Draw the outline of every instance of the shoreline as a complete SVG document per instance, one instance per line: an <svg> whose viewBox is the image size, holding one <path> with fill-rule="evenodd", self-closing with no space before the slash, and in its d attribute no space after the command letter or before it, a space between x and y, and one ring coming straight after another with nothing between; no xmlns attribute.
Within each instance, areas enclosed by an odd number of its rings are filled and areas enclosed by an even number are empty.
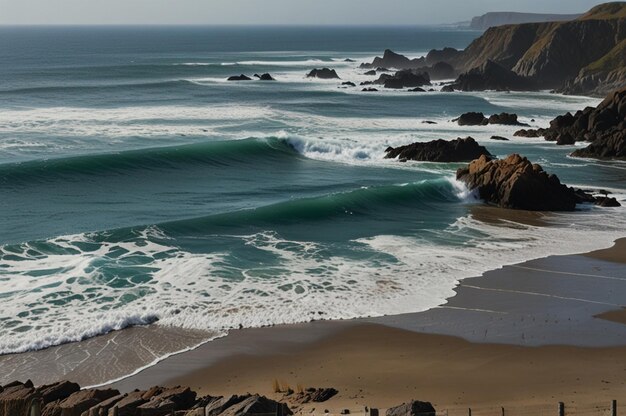
<svg viewBox="0 0 626 416"><path fill-rule="evenodd" d="M522 267L523 274L534 268L523 268L526 263L546 262L555 263L554 259L573 258L578 260L574 263L589 261L598 261L604 264L626 264L626 258L620 251L626 244L626 238L617 240L611 248L576 255L550 256L489 271L479 276L461 280L454 290L455 294L443 304L427 311L400 315L335 321L316 321L308 323L279 325L270 327L229 331L225 337L211 338L205 333L158 326L138 327L117 331L79 343L67 344L31 353L11 355L0 357L0 362L8 357L17 358L49 354L57 355L59 349L69 349L71 355L77 355L76 347L99 341L97 349L117 343L114 339L121 337L121 344L135 345L139 338L145 354L154 354L153 348L158 348L163 339L173 340L188 337L196 343L193 347L187 346L177 350L170 349L149 363L135 368L124 375L90 383L82 376L94 370L88 365L80 365L61 377L75 379L85 386L113 386L122 390L132 390L138 381L140 386L147 387L151 384L167 384L171 378L155 377L155 373L171 374L170 361L175 366L174 373L180 370L180 363L185 362L184 369L188 373L207 364L207 350L210 362L215 363L229 359L235 353L261 355L270 353L275 348L285 348L289 346L288 339L297 338L296 344L301 346L311 344L363 325L376 325L409 332L462 338L475 343L489 343L520 344L519 327L510 333L485 336L481 339L476 336L478 326L467 326L468 321L481 320L484 326L490 320L489 326L496 328L506 326L505 321L493 324L493 316L505 315L509 312L474 307L462 303L473 300L479 303L484 301L484 295L476 297L474 281L488 282L501 280L506 270ZM541 216L529 216L525 221L536 224L541 222ZM602 308L592 316L611 313L611 308ZM249 347L244 346L252 339L262 341ZM532 345L531 336L522 342ZM489 220L491 213L487 211L484 220ZM547 340L553 344L560 344L554 340ZM620 345L614 339L611 345ZM555 333L558 339L563 334ZM598 266L590 264L590 269ZM502 218L491 218L498 221Z"/></svg>

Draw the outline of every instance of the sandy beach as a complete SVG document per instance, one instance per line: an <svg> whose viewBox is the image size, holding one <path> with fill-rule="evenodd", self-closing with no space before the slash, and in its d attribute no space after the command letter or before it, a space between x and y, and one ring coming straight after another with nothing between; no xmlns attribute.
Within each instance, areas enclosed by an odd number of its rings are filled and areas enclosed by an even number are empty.
<svg viewBox="0 0 626 416"><path fill-rule="evenodd" d="M604 408L625 394L626 326L619 320L625 315L615 299L606 297L607 292L623 298L626 275L624 240L619 240L613 248L576 256L556 256L507 267L461 283L447 305L422 313L400 316L339 322L317 322L301 325L234 331L227 337L208 343L193 351L172 357L132 377L114 384L119 389L143 388L151 384L188 385L202 394L222 395L256 392L278 399L283 396L273 392L273 380L294 389L298 386L335 387L340 393L321 407L336 413L345 408L357 411L365 406L384 408L412 399L432 401L438 409L446 409L450 413L465 413L468 405L486 411L504 406L510 409L554 410L557 402L566 402L570 408ZM480 302L484 309L471 308L473 302ZM315 406L306 406L302 410L309 413ZM571 295L561 284L570 285ZM557 290L560 296L548 295Z"/></svg>

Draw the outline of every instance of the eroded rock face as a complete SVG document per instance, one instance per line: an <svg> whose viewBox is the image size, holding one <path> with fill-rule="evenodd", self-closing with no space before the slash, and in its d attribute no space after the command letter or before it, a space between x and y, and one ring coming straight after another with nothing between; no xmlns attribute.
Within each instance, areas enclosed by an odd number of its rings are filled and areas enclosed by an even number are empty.
<svg viewBox="0 0 626 416"><path fill-rule="evenodd" d="M492 204L505 208L539 211L574 211L577 203L582 202L575 190L560 183L558 177L548 174L537 164L532 164L528 159L517 154L513 154L502 160L492 160L487 156L483 156L471 162L468 166L457 171L457 179L465 182L470 190L477 190L480 199Z"/></svg>
<svg viewBox="0 0 626 416"><path fill-rule="evenodd" d="M488 120L488 124L508 125L527 126L529 125L519 122L517 114L503 113L491 115Z"/></svg>
<svg viewBox="0 0 626 416"><path fill-rule="evenodd" d="M410 160L419 161L442 162L444 163L468 161L476 159L483 155L491 156L485 147L480 146L472 137L460 138L451 141L437 140L423 143L419 142L408 145L395 148L389 147L386 151L386 158L396 159L397 158L402 161Z"/></svg>
<svg viewBox="0 0 626 416"><path fill-rule="evenodd" d="M42 416L55 416L59 415L66 416L80 416L91 408L106 400L119 395L119 391L111 389L91 389L87 390L82 390L74 393L62 400L49 403L43 408Z"/></svg>
<svg viewBox="0 0 626 416"><path fill-rule="evenodd" d="M386 416L435 416L436 411L430 402L425 402L414 400L412 401L395 407L389 408L386 412Z"/></svg>
<svg viewBox="0 0 626 416"><path fill-rule="evenodd" d="M29 411L32 400L33 400L39 397L31 381L29 379L26 383L14 382L4 385L0 394L0 416L26 415Z"/></svg>
<svg viewBox="0 0 626 416"><path fill-rule="evenodd" d="M428 73L424 72L417 72L410 70L404 70L396 72L393 76L384 74L374 83L382 83L385 88L396 89L420 87L426 85L430 85L430 79Z"/></svg>
<svg viewBox="0 0 626 416"><path fill-rule="evenodd" d="M308 388L301 392L287 395L283 397L292 404L296 405L300 405L313 402L314 403L321 403L327 401L339 393L335 388Z"/></svg>
<svg viewBox="0 0 626 416"><path fill-rule="evenodd" d="M275 81L271 74L267 73L261 74L263 75L254 74L254 77L262 81Z"/></svg>
<svg viewBox="0 0 626 416"><path fill-rule="evenodd" d="M307 74L307 77L311 78L330 79L340 79L339 75L337 73L334 69L324 68L320 69L314 69Z"/></svg>

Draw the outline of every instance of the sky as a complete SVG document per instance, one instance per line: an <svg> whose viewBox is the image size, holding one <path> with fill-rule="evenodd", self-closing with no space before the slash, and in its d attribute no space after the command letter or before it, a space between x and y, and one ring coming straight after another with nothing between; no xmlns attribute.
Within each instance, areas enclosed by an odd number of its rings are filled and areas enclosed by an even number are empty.
<svg viewBox="0 0 626 416"><path fill-rule="evenodd" d="M473 16L490 11L509 11L555 13L573 13L582 12L604 1L592 0L0 0L0 25L27 24L244 24L333 25L353 24L358 25L378 24L382 25L427 24L450 23L469 20Z"/></svg>

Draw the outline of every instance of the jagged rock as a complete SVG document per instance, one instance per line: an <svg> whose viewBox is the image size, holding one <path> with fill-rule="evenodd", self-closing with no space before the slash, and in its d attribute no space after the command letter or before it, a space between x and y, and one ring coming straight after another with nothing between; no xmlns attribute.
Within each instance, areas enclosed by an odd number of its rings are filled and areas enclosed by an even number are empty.
<svg viewBox="0 0 626 416"><path fill-rule="evenodd" d="M555 141L560 145L571 144L581 141L588 141L592 143L586 148L576 150L571 156L604 159L626 159L626 86L608 95L596 108L588 107L573 114L569 113L558 116L550 122L550 127L546 129L532 130L521 130L515 135L523 135L542 136L549 141Z"/></svg>
<svg viewBox="0 0 626 416"><path fill-rule="evenodd" d="M127 394L119 394L103 401L83 412L80 416L107 416L110 410L118 404Z"/></svg>
<svg viewBox="0 0 626 416"><path fill-rule="evenodd" d="M232 76L227 79L227 81L248 81L252 80L251 78L243 74L236 76Z"/></svg>
<svg viewBox="0 0 626 416"><path fill-rule="evenodd" d="M457 122L459 126L471 126L484 125L488 124L488 120L483 113L479 112L470 112L462 114L459 118L451 120L454 122Z"/></svg>
<svg viewBox="0 0 626 416"><path fill-rule="evenodd" d="M111 389L105 389L101 390L97 389L80 390L72 394L68 397L62 400L49 403L43 408L42 416L80 416L91 408L106 400L119 395L119 391Z"/></svg>
<svg viewBox="0 0 626 416"><path fill-rule="evenodd" d="M455 90L454 86L452 85L446 85L442 87L441 92L454 92Z"/></svg>
<svg viewBox="0 0 626 416"><path fill-rule="evenodd" d="M428 74L423 72L415 72L411 70L404 70L396 72L393 76L383 73L375 83L382 83L385 88L395 89L399 89L407 87L419 87L425 85L430 85L430 79Z"/></svg>
<svg viewBox="0 0 626 416"><path fill-rule="evenodd" d="M292 404L296 405L300 405L313 402L318 403L325 402L333 397L338 394L337 390L333 388L308 388L308 389L290 396L288 399Z"/></svg>
<svg viewBox="0 0 626 416"><path fill-rule="evenodd" d="M378 57L374 58L373 62L369 64L365 63L361 64L360 67L366 69L381 67L401 69L407 69L418 68L425 65L425 59L423 58L410 59L404 56L387 49L382 58Z"/></svg>
<svg viewBox="0 0 626 416"><path fill-rule="evenodd" d="M519 122L517 114L504 113L491 115L488 120L488 124L511 125L524 126L528 126L527 124Z"/></svg>
<svg viewBox="0 0 626 416"><path fill-rule="evenodd" d="M337 73L334 69L324 68L320 69L314 69L307 74L307 77L311 78L330 79L340 79L340 78Z"/></svg>
<svg viewBox="0 0 626 416"><path fill-rule="evenodd" d="M352 87L356 87L356 83L355 85L353 82L347 81L349 82L344 82L340 85Z"/></svg>
<svg viewBox="0 0 626 416"><path fill-rule="evenodd" d="M347 59L344 59L344 62L353 63L357 61L354 60L349 58L345 58Z"/></svg>
<svg viewBox="0 0 626 416"><path fill-rule="evenodd" d="M275 79L268 73L261 74L263 75L254 74L254 77L260 79L258 80L267 81L275 81Z"/></svg>
<svg viewBox="0 0 626 416"><path fill-rule="evenodd" d="M454 48L447 47L441 50L434 49L430 51L427 55L425 60L427 65L431 65L432 66L442 62L454 67L453 62L460 56L462 52Z"/></svg>
<svg viewBox="0 0 626 416"><path fill-rule="evenodd" d="M365 88L361 90L363 91L361 92L376 92L379 90L375 88Z"/></svg>
<svg viewBox="0 0 626 416"><path fill-rule="evenodd" d="M386 416L436 416L436 411L432 404L428 402L423 402L414 400L414 401L390 408L386 412Z"/></svg>
<svg viewBox="0 0 626 416"><path fill-rule="evenodd" d="M468 166L457 171L457 179L465 182L470 190L477 190L481 199L487 202L506 208L540 211L574 211L579 200L574 190L560 183L558 177L546 173L540 166L517 154L513 154L502 160L492 160L487 156L483 156L471 162Z"/></svg>
<svg viewBox="0 0 626 416"><path fill-rule="evenodd" d="M493 61L487 60L485 63L464 73L459 76L453 85L453 89L464 91L483 91L487 90L506 91L512 90L515 91L523 91L536 89L531 80L521 76Z"/></svg>
<svg viewBox="0 0 626 416"><path fill-rule="evenodd" d="M138 406L142 416L160 416L162 412L167 412L183 410L187 410L194 406L196 399L196 393L192 391L187 387L178 386L173 388L161 388L150 397L148 402ZM164 415L170 413L163 413Z"/></svg>
<svg viewBox="0 0 626 416"><path fill-rule="evenodd" d="M377 71L375 70L372 70L365 72L364 75L371 76L375 76L377 75Z"/></svg>
<svg viewBox="0 0 626 416"><path fill-rule="evenodd" d="M545 129L522 129L515 132L513 136L517 137L538 138L543 136Z"/></svg>
<svg viewBox="0 0 626 416"><path fill-rule="evenodd" d="M68 381L61 381L49 385L45 385L38 387L36 391L40 395L42 399L44 404L46 404L58 400L63 400L65 399L74 393L79 391L80 387L77 383L73 383Z"/></svg>
<svg viewBox="0 0 626 416"><path fill-rule="evenodd" d="M439 162L455 162L468 161L476 159L483 155L491 156L485 147L480 146L472 137L460 138L451 141L439 140L428 142L419 142L408 145L395 148L391 147L386 149L386 158L394 159L422 161Z"/></svg>
<svg viewBox="0 0 626 416"><path fill-rule="evenodd" d="M501 136L491 136L490 138L491 140L500 141L508 141L510 140L506 138Z"/></svg>
<svg viewBox="0 0 626 416"><path fill-rule="evenodd" d="M27 415L32 401L41 397L37 393L31 381L29 379L26 383L14 382L5 385L0 393L0 416Z"/></svg>
<svg viewBox="0 0 626 416"><path fill-rule="evenodd" d="M206 416L244 416L258 414L276 414L279 407L282 407L283 415L293 415L292 411L284 403L280 403L262 396L256 395L246 395L242 396L232 396L228 398L221 398L209 404L206 408Z"/></svg>

